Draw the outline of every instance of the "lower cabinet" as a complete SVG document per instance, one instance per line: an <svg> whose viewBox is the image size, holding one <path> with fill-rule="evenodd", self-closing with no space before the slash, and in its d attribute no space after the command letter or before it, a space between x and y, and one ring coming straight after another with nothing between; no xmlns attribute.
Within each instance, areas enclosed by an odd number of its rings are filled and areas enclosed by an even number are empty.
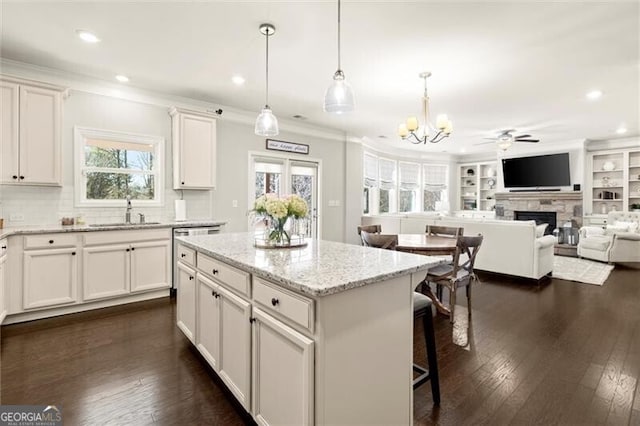
<svg viewBox="0 0 640 426"><path fill-rule="evenodd" d="M129 248L128 244L88 247L83 249L83 299L86 301L128 294L129 288L130 264Z"/></svg>
<svg viewBox="0 0 640 426"><path fill-rule="evenodd" d="M164 241L142 242L131 244L130 260L131 270L131 275L130 292L136 292L169 287L170 283L171 247L171 242L168 240Z"/></svg>
<svg viewBox="0 0 640 426"><path fill-rule="evenodd" d="M250 381L251 365L250 361L251 329L251 304L247 301L227 290L199 272L197 278L198 293L197 312L197 329L196 346L246 410L250 412Z"/></svg>
<svg viewBox="0 0 640 426"><path fill-rule="evenodd" d="M177 276L177 311L176 315L177 319L177 325L191 342L195 344L196 326L196 289L195 278L196 274L194 270L178 261L177 266L178 271Z"/></svg>
<svg viewBox="0 0 640 426"><path fill-rule="evenodd" d="M7 239L0 240L0 325L6 315L5 291L4 286L5 286L6 266L5 267L7 257L6 255L7 245L7 241Z"/></svg>
<svg viewBox="0 0 640 426"><path fill-rule="evenodd" d="M61 248L59 249L25 250L23 259L24 265L23 274L23 309L29 309L73 303L77 301L78 257L76 248Z"/></svg>
<svg viewBox="0 0 640 426"><path fill-rule="evenodd" d="M253 373L252 377L253 405L252 412L257 423L261 425L314 425L314 342L258 308L254 308L253 313Z"/></svg>

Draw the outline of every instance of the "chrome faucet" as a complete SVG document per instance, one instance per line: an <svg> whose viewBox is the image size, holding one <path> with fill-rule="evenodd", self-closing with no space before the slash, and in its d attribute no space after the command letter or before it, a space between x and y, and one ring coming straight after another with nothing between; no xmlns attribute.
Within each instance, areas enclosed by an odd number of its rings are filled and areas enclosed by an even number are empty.
<svg viewBox="0 0 640 426"><path fill-rule="evenodd" d="M127 196L126 198L127 204L125 216L125 223L130 224L131 222L131 212L132 208L130 196Z"/></svg>

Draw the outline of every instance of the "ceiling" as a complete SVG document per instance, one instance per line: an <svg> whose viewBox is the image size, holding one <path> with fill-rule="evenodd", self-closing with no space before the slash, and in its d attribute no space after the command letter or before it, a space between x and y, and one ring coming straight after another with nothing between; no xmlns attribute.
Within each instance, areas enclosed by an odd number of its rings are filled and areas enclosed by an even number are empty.
<svg viewBox="0 0 640 426"><path fill-rule="evenodd" d="M411 148L426 152L474 152L495 150L493 145L476 146L486 136L494 135L499 129L514 128L540 139L543 146L619 137L615 130L624 124L628 136L639 134L640 98L640 2L439 2L344 1L342 5L342 67L356 94L357 111L339 117L322 112L322 99L337 66L337 5L336 1L257 2L82 2L74 1L18 2L2 1L1 57L112 81L116 73L128 75L132 86L258 112L264 103L264 67L265 41L258 29L260 23L269 22L276 26L276 33L270 40L270 103L277 118L286 119L298 114L307 118L306 123L344 131L351 137L366 137L371 144L389 148ZM397 126L409 115L419 115L423 83L418 74L425 70L433 71L429 83L432 115L446 112L455 124L452 136L440 144L412 146L396 137ZM75 36L75 29L92 30L103 41L87 45ZM587 100L584 94L597 88L604 93L598 101ZM234 74L242 75L247 81L241 88L230 81Z"/></svg>

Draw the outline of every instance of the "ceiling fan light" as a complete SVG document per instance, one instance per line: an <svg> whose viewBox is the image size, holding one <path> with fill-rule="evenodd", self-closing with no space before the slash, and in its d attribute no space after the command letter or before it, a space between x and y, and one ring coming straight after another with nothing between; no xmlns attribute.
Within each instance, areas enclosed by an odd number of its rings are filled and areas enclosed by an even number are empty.
<svg viewBox="0 0 640 426"><path fill-rule="evenodd" d="M355 110L355 98L353 90L349 84L345 79L342 71L338 70L334 75L332 83L326 91L324 99L324 111L327 112L339 114L347 112L351 112Z"/></svg>
<svg viewBox="0 0 640 426"><path fill-rule="evenodd" d="M507 138L501 137L498 139L497 146L504 151L508 149L512 144L512 142L511 138Z"/></svg>
<svg viewBox="0 0 640 426"><path fill-rule="evenodd" d="M257 117L254 130L256 135L263 136L275 136L279 134L278 122L276 117L268 105L265 105L258 117Z"/></svg>

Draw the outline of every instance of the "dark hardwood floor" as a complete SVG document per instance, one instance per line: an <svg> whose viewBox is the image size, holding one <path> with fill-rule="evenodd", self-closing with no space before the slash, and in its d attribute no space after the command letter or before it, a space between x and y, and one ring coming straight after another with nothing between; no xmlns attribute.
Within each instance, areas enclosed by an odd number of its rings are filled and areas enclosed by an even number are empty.
<svg viewBox="0 0 640 426"><path fill-rule="evenodd" d="M428 383L415 391L415 424L600 424L640 425L640 268L617 266L603 287L553 280L541 286L494 275L481 275L482 284L474 288L472 321L466 319L466 298L461 294L457 311L458 320L453 327L445 317L437 316L435 322L441 382L442 405L433 407ZM2 327L0 401L4 404L54 404L62 407L66 425L212 424L217 425L245 424L251 422L175 325L175 302L168 298L27 323ZM424 341L419 322L415 331L415 358L424 361Z"/></svg>

